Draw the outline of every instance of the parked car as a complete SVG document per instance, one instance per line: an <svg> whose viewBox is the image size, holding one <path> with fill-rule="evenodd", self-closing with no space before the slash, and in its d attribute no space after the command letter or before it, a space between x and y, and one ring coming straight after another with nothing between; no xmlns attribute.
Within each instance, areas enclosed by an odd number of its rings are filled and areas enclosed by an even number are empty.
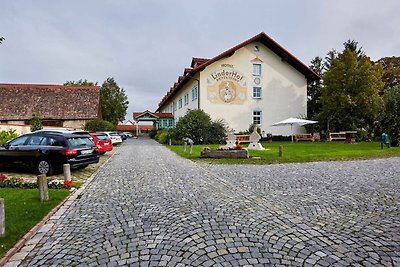
<svg viewBox="0 0 400 267"><path fill-rule="evenodd" d="M22 167L31 169L38 173L42 174L51 175L55 172L61 171L64 164L69 163L72 169L83 168L91 164L99 162L99 154L94 144L88 135L82 134L61 133L53 132L40 131L33 133L22 135L0 146L0 167L7 167L18 168Z"/></svg>
<svg viewBox="0 0 400 267"><path fill-rule="evenodd" d="M120 135L116 132L102 132L105 134L110 138L113 145L117 145L121 143L122 143L122 139Z"/></svg>
<svg viewBox="0 0 400 267"><path fill-rule="evenodd" d="M123 132L128 138L132 138L133 137L132 133L128 132Z"/></svg>
<svg viewBox="0 0 400 267"><path fill-rule="evenodd" d="M95 132L91 132L89 133L92 138L92 139L96 146L99 153L102 154L107 153L105 152L110 151L113 149L113 145L111 140L105 133Z"/></svg>
<svg viewBox="0 0 400 267"><path fill-rule="evenodd" d="M127 139L127 135L123 132L117 132L121 137L122 141L125 141Z"/></svg>

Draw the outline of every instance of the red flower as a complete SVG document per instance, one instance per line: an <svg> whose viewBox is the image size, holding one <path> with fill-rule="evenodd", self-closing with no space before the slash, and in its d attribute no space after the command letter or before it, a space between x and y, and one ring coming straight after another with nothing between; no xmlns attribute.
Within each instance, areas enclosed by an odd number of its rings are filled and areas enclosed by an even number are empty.
<svg viewBox="0 0 400 267"><path fill-rule="evenodd" d="M9 178L5 175L1 173L0 174L0 181L4 181L8 179Z"/></svg>
<svg viewBox="0 0 400 267"><path fill-rule="evenodd" d="M73 183L72 180L65 180L64 182L64 186L71 187Z"/></svg>

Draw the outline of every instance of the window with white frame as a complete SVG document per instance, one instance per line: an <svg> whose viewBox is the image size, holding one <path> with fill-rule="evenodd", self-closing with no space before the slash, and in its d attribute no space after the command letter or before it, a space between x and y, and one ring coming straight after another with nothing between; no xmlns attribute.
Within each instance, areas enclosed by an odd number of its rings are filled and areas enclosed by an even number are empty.
<svg viewBox="0 0 400 267"><path fill-rule="evenodd" d="M262 96L262 88L260 87L253 87L253 98L258 98L259 100Z"/></svg>
<svg viewBox="0 0 400 267"><path fill-rule="evenodd" d="M175 100L173 103L173 111L174 113L177 109L177 104Z"/></svg>
<svg viewBox="0 0 400 267"><path fill-rule="evenodd" d="M180 98L178 102L178 107L179 109L182 108L183 104L182 106L182 98Z"/></svg>
<svg viewBox="0 0 400 267"><path fill-rule="evenodd" d="M186 93L184 96L184 104L185 106L189 104L189 93Z"/></svg>
<svg viewBox="0 0 400 267"><path fill-rule="evenodd" d="M258 63L254 63L253 66L253 75L257 76L261 76L261 64Z"/></svg>
<svg viewBox="0 0 400 267"><path fill-rule="evenodd" d="M193 101L197 100L198 96L198 91L197 86L195 86L191 89L192 93L192 101Z"/></svg>
<svg viewBox="0 0 400 267"><path fill-rule="evenodd" d="M260 125L261 125L261 113L263 113L259 110L254 110L253 113L253 124Z"/></svg>

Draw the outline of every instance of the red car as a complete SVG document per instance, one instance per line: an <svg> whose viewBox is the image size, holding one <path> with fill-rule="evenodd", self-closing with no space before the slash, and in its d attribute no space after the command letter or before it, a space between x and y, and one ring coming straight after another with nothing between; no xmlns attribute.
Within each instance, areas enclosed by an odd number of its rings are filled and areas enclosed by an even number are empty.
<svg viewBox="0 0 400 267"><path fill-rule="evenodd" d="M89 134L93 139L93 141L96 146L99 153L102 154L106 153L107 151L111 151L113 148L112 142L106 134L94 132L90 132Z"/></svg>

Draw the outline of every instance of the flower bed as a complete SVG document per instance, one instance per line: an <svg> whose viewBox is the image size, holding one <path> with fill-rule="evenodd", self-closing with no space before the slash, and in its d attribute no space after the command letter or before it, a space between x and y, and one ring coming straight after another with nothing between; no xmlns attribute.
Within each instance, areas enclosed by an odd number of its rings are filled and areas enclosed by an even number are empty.
<svg viewBox="0 0 400 267"><path fill-rule="evenodd" d="M36 182L27 182L22 179L23 178L17 177L8 177L0 172L0 188L23 188L27 189L30 188L38 188L38 187ZM48 183L48 188L51 189L68 189L72 187L73 185L72 181L67 181L53 180Z"/></svg>

